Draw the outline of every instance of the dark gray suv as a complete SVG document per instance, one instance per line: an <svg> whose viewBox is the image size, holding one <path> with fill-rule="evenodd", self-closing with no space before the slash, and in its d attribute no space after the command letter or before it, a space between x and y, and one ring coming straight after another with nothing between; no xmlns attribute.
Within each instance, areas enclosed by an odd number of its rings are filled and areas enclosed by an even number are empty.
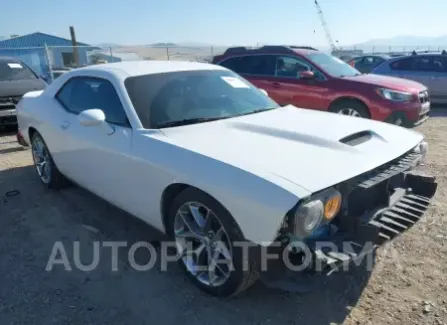
<svg viewBox="0 0 447 325"><path fill-rule="evenodd" d="M6 57L0 57L0 126L11 125L17 125L16 110L16 105L25 93L35 90L43 90L46 86L46 82L40 78L25 64L21 61L17 59Z"/></svg>

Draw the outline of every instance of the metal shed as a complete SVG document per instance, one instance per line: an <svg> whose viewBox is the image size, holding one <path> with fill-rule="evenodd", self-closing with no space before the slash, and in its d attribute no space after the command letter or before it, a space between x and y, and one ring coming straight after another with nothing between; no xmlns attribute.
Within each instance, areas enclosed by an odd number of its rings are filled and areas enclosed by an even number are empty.
<svg viewBox="0 0 447 325"><path fill-rule="evenodd" d="M6 56L18 58L24 62L29 66L37 73L41 75L45 75L49 74L49 64L52 67L62 67L70 65L69 62L73 60L73 48L71 40L47 34L38 32L0 41L0 56ZM79 63L81 66L89 63L89 51L100 49L88 44L77 42L77 50L79 58Z"/></svg>

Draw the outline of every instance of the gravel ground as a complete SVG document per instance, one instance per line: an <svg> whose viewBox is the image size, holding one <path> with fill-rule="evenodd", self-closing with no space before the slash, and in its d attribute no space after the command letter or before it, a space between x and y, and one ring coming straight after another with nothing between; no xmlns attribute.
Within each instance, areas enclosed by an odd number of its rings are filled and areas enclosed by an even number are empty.
<svg viewBox="0 0 447 325"><path fill-rule="evenodd" d="M117 271L111 271L110 248L102 248L98 267L94 271L84 272L73 266L72 271L66 271L62 265L56 265L52 271L45 271L55 241L63 243L70 261L73 261L73 241L81 241L81 258L86 265L91 261L94 242L125 241L129 244L139 240L156 241L159 235L146 225L81 189L74 187L58 192L45 191L38 181L31 163L30 150L21 150L12 134L3 133L0 137L0 197L0 258L0 324L18 324L166 324L276 324L447 324L447 222L445 197L447 189L447 110L435 110L430 120L417 129L426 136L430 146L426 169L438 177L439 187L433 205L421 222L403 235L379 250L375 269L370 274L360 267L351 274L331 277L323 288L307 294L300 294L268 288L260 282L238 298L218 299L204 295L189 283L175 266L163 273L158 267L142 273L128 266L125 248L120 253ZM148 260L149 255L141 252L135 256L141 264ZM17 189L21 194L7 198L4 193Z"/></svg>

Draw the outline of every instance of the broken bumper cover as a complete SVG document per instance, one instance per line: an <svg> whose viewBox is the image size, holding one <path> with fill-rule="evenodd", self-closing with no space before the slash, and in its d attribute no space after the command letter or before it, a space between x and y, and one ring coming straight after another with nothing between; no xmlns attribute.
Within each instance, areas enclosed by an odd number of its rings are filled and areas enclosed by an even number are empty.
<svg viewBox="0 0 447 325"><path fill-rule="evenodd" d="M379 209L367 216L361 217L347 217L342 219L337 230L342 234L334 237L334 243L338 250L325 251L322 249L315 249L315 259L321 265L325 266L329 273L335 269L345 266L351 262L361 259L367 254L371 252L386 242L392 240L396 237L410 228L421 219L428 208L437 188L435 177L413 171L405 173L405 187L396 189L395 193L390 198L390 206Z"/></svg>
<svg viewBox="0 0 447 325"><path fill-rule="evenodd" d="M421 174L415 171L405 173L404 187L396 189L394 194L390 198L389 205L361 217L348 216L341 219L337 225L331 225L330 233L326 236L304 243L311 254L311 259L307 261L307 267L301 272L297 272L284 264L273 267L277 274L273 275L268 269L263 281L268 285L277 286L278 280L284 286L289 288L304 280L299 278L299 273L305 274L306 285L312 285L315 278L330 275L338 270L348 270L353 266L358 266L365 260L369 258L374 259L374 253L376 249L386 242L391 240L407 230L420 220L428 208L437 188L437 184L434 177ZM285 284L285 277L289 283ZM308 277L311 272L313 277ZM303 262L302 256L299 262ZM368 261L375 263L371 259Z"/></svg>

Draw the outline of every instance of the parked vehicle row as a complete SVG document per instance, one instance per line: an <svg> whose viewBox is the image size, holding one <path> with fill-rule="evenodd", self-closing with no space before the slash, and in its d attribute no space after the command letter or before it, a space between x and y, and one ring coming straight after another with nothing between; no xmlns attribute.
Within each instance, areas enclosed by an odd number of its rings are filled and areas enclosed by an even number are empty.
<svg viewBox="0 0 447 325"><path fill-rule="evenodd" d="M241 75L256 86L267 91L270 97L281 105L291 104L303 108L313 109L389 122L399 125L417 125L424 122L428 118L430 104L427 87L413 81L369 74L363 74L340 59L312 48L306 47L266 46L254 50L241 47L227 49L225 53L214 58L213 63L223 66Z"/></svg>
<svg viewBox="0 0 447 325"><path fill-rule="evenodd" d="M422 163L427 151L427 144L419 133L386 123L294 107L291 102L315 100L322 105L314 108L325 110L336 107L336 112L357 108L358 113L369 113L375 117L403 109L403 102L408 102L409 121L416 120L422 108L417 95L426 90L417 83L382 77L360 76L349 66L311 49L299 49L286 52L271 49L262 53L239 51L229 53L218 62L225 66L190 62L152 61L114 63L77 69L63 74L45 89L27 92L17 106L20 144L30 145L37 174L46 187L56 189L76 183L165 233L176 243L180 267L196 286L209 293L218 296L235 295L252 285L259 278L262 255L259 251L276 245L300 266L316 276L329 274L335 269L357 260L383 243L396 237L419 220L427 209L437 186L433 177L419 175L413 169ZM321 239L334 244L329 250L321 250L315 243ZM336 250L347 242L355 250L347 252ZM223 66L231 67L248 77L252 83ZM257 87L265 88L283 107L270 98ZM303 245L309 248L310 260L304 259ZM295 93L319 93L313 99ZM279 267L284 267L284 259L278 259ZM247 255L244 243L252 247Z"/></svg>

